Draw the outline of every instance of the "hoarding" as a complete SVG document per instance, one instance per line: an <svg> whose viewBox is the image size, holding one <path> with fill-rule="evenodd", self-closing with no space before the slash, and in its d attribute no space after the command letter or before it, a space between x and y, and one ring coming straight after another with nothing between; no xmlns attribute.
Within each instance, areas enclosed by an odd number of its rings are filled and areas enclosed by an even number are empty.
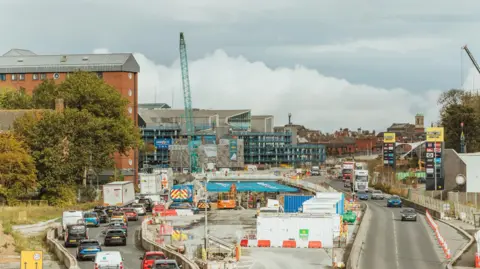
<svg viewBox="0 0 480 269"><path fill-rule="evenodd" d="M396 156L395 151L396 143L384 143L383 146L383 160L384 166L395 168L396 166Z"/></svg>
<svg viewBox="0 0 480 269"><path fill-rule="evenodd" d="M396 141L396 134L394 133L384 133L384 137L383 142L386 143L395 143Z"/></svg>
<svg viewBox="0 0 480 269"><path fill-rule="evenodd" d="M229 140L229 146L230 160L235 161L237 160L237 141L236 139L233 139Z"/></svg>
<svg viewBox="0 0 480 269"><path fill-rule="evenodd" d="M173 139L169 138L162 138L160 139L156 139L154 140L154 144L157 149L168 149L170 145L174 144L173 143Z"/></svg>
<svg viewBox="0 0 480 269"><path fill-rule="evenodd" d="M430 128L426 128L426 141L429 142L444 142L444 128L442 127L428 127Z"/></svg>

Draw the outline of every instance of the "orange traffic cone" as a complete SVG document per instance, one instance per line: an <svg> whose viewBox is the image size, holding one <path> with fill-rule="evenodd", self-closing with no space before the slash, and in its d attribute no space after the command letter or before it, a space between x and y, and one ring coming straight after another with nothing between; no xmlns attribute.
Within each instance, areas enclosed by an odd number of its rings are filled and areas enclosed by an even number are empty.
<svg viewBox="0 0 480 269"><path fill-rule="evenodd" d="M475 255L475 268L480 268L480 253L477 252Z"/></svg>
<svg viewBox="0 0 480 269"><path fill-rule="evenodd" d="M450 249L447 249L446 258L447 259L451 259L451 254Z"/></svg>

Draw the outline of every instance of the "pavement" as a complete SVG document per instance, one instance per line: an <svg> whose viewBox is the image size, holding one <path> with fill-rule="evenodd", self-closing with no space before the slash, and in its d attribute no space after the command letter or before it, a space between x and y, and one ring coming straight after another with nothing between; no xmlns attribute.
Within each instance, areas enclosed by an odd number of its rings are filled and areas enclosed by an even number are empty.
<svg viewBox="0 0 480 269"><path fill-rule="evenodd" d="M475 241L460 257L454 265L454 268L458 269L463 268L474 268L475 260L475 254L477 251L477 245ZM457 227L461 228L468 233L473 236L478 231L474 226L459 220L449 220L445 222L447 222ZM450 246L452 240L449 240L449 238L446 238L447 242Z"/></svg>
<svg viewBox="0 0 480 269"><path fill-rule="evenodd" d="M141 227L141 224L143 220L143 217L140 217L138 221L130 221L128 227L128 237L126 246L104 246L103 241L104 237L102 232L105 228L106 223L99 227L89 227L88 234L90 239L95 239L99 240L102 245L102 251L120 251L124 259L125 269L131 269L140 268L141 261L138 259L144 254L144 250L140 247L135 246L135 230ZM81 269L91 269L95 267L93 261L79 261L78 264ZM68 249L72 255L76 256L77 248L69 248Z"/></svg>
<svg viewBox="0 0 480 269"><path fill-rule="evenodd" d="M367 200L367 204L372 215L372 222L370 223L363 249L358 262L361 268L385 268L406 269L439 268L446 263L446 259L442 250L438 244L433 233L427 223L424 215L419 214L416 222L402 222L400 219L400 209L396 208L386 208L386 200ZM439 223L441 233L448 243L452 251L452 255L462 247L467 241L464 236L455 229L443 223ZM338 190L344 190L342 181L333 180L327 182L333 187ZM309 181L314 182L327 181L323 178L310 178Z"/></svg>

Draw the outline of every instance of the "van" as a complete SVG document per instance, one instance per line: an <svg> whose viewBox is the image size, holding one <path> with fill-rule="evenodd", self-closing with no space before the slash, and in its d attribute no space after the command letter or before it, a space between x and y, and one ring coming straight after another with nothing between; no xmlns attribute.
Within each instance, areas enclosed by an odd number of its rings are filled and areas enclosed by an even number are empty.
<svg viewBox="0 0 480 269"><path fill-rule="evenodd" d="M67 226L71 225L80 224L83 222L83 212L81 211L75 211L71 210L73 211L64 211L62 215L62 224L63 232L66 232L67 230Z"/></svg>
<svg viewBox="0 0 480 269"><path fill-rule="evenodd" d="M96 254L94 264L94 269L124 269L123 258L120 252L118 251L101 251Z"/></svg>

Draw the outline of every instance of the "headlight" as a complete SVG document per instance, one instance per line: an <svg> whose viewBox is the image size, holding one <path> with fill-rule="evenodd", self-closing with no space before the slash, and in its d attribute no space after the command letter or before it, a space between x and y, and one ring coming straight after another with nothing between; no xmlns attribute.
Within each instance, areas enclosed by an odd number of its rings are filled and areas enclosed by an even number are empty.
<svg viewBox="0 0 480 269"><path fill-rule="evenodd" d="M406 217L406 215L402 214L402 217Z"/></svg>

